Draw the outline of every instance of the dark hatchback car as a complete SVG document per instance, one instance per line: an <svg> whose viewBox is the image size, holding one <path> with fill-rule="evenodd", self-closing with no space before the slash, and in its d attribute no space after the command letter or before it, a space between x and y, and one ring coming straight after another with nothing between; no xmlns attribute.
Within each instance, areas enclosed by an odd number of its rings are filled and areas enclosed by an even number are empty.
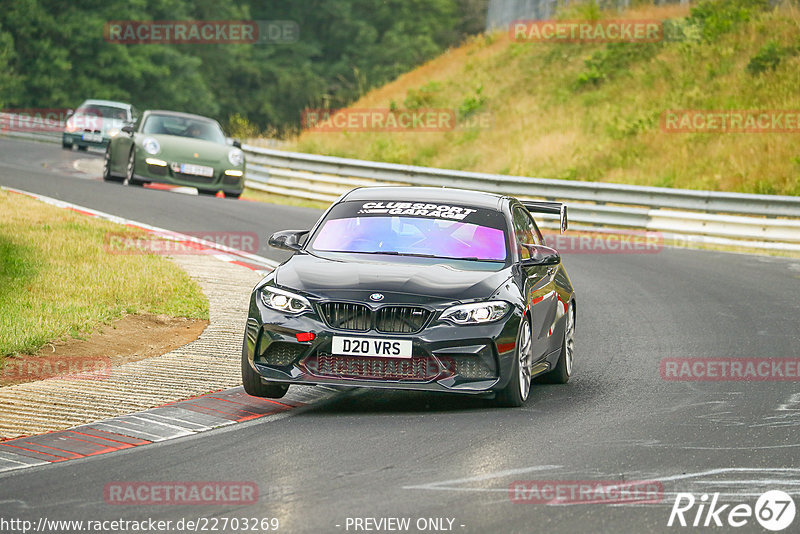
<svg viewBox="0 0 800 534"><path fill-rule="evenodd" d="M523 203L511 197L463 190L410 187L377 187L352 190L332 205L310 231L286 231L273 234L269 244L295 253L257 285L251 296L242 357L243 385L249 395L281 398L291 384L321 384L494 395L500 406L519 406L527 400L533 378L541 375L540 381L566 383L572 373L576 310L574 290L557 251L547 247L530 211L560 214L562 231L566 228L566 207L553 202Z"/></svg>

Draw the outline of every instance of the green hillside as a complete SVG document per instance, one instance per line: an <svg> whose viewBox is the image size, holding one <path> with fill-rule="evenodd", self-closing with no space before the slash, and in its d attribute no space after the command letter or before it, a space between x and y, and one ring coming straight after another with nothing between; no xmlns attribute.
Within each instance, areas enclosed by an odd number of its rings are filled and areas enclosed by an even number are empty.
<svg viewBox="0 0 800 534"><path fill-rule="evenodd" d="M443 108L457 111L459 126L449 131L307 131L290 143L289 149L363 159L526 176L757 193L800 195L800 126L795 121L793 133L763 131L751 132L678 133L664 130L661 120L667 110L730 110L796 112L800 109L800 13L796 4L784 4L772 9L765 0L714 0L687 8L680 6L641 6L623 14L600 11L592 4L559 13L561 20L619 18L668 20L668 39L652 43L610 43L606 44L513 42L506 31L477 37L359 99L351 108L404 110Z"/></svg>

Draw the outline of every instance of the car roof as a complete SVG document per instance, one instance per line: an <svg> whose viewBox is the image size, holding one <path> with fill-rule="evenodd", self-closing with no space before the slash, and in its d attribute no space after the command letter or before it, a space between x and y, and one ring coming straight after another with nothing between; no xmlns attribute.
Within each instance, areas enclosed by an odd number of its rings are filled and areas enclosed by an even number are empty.
<svg viewBox="0 0 800 534"><path fill-rule="evenodd" d="M491 193L452 188L401 186L378 186L358 188L348 193L340 200L345 201L400 201L434 203L454 203L489 209L500 210L503 200L509 197Z"/></svg>
<svg viewBox="0 0 800 534"><path fill-rule="evenodd" d="M85 101L78 107L83 107L89 105L100 105L112 107L116 107L125 109L129 109L132 107L131 104L116 101L102 100L90 99Z"/></svg>
<svg viewBox="0 0 800 534"><path fill-rule="evenodd" d="M171 116L183 118L187 118L203 120L216 123L217 121L211 118L194 114L165 110L148 110L144 112L144 115L154 114Z"/></svg>

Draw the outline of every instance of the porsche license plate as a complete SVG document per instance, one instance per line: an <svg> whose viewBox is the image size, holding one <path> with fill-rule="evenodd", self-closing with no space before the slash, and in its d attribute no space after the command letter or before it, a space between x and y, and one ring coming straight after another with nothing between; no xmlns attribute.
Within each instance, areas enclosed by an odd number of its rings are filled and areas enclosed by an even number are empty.
<svg viewBox="0 0 800 534"><path fill-rule="evenodd" d="M332 346L332 353L336 355L363 356L393 358L412 358L412 340L383 339L334 336Z"/></svg>
<svg viewBox="0 0 800 534"><path fill-rule="evenodd" d="M204 166L192 164L180 164L180 172L183 174L195 175L199 176L210 177L214 175L214 169L211 167Z"/></svg>

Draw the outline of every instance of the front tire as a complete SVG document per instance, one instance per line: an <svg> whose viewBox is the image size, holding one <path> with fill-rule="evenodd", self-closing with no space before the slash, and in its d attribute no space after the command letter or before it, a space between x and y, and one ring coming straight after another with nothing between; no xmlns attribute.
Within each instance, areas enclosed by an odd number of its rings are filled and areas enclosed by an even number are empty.
<svg viewBox="0 0 800 534"><path fill-rule="evenodd" d="M134 178L135 164L135 150L132 149L129 156L127 165L126 170L126 175L123 181L123 185L130 186L140 186L143 184Z"/></svg>
<svg viewBox="0 0 800 534"><path fill-rule="evenodd" d="M70 152L73 148L73 144L62 139L62 148L66 150L70 150Z"/></svg>
<svg viewBox="0 0 800 534"><path fill-rule="evenodd" d="M250 364L246 353L243 351L241 367L242 371L242 381L245 392L250 396L268 398L282 398L287 392L289 388L289 384L277 383L270 383L266 384L262 382L260 375L254 371Z"/></svg>
<svg viewBox="0 0 800 534"><path fill-rule="evenodd" d="M203 189L197 188L198 194L198 195L211 196L216 196L217 194L217 190L213 190Z"/></svg>
<svg viewBox="0 0 800 534"><path fill-rule="evenodd" d="M573 369L574 351L575 321L575 307L570 303L566 314L566 322L564 334L564 339L561 352L557 363L553 370L541 376L541 381L546 383L559 384L564 384L568 382L572 374Z"/></svg>
<svg viewBox="0 0 800 534"><path fill-rule="evenodd" d="M519 407L523 405L529 396L531 385L532 356L531 351L532 341L530 320L523 316L518 333L517 339L514 365L512 367L512 375L506 387L498 392L495 400L498 405L504 407Z"/></svg>
<svg viewBox="0 0 800 534"><path fill-rule="evenodd" d="M111 173L111 158L110 145L105 152L103 166L103 180L107 182L109 181L113 181L114 179Z"/></svg>

